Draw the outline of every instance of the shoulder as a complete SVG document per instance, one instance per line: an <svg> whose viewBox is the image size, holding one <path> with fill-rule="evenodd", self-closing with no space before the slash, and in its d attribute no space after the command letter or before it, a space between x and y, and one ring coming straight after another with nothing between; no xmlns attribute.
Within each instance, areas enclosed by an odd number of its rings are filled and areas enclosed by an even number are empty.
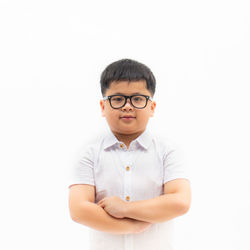
<svg viewBox="0 0 250 250"><path fill-rule="evenodd" d="M154 147L154 150L160 159L162 160L163 164L165 164L169 162L184 162L185 160L185 154L183 148L180 143L176 142L173 137L170 136L166 134L163 134L151 133L152 138Z"/></svg>
<svg viewBox="0 0 250 250"><path fill-rule="evenodd" d="M77 158L80 158L87 155L92 158L93 157L98 154L98 152L100 149L107 135L105 132L102 131L97 133L94 136L86 135L84 142L81 144L77 152Z"/></svg>
<svg viewBox="0 0 250 250"><path fill-rule="evenodd" d="M171 151L176 150L180 150L181 148L179 144L170 136L166 134L160 134L153 132L155 133L150 132L151 137L154 144L158 151L163 152L161 153L166 154L170 152Z"/></svg>

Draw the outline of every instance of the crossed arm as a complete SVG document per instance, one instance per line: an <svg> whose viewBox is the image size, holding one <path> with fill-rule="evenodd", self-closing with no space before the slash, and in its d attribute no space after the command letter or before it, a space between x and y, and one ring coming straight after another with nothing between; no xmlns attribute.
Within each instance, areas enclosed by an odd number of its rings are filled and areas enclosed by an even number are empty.
<svg viewBox="0 0 250 250"><path fill-rule="evenodd" d="M191 191L190 182L186 179L175 179L164 184L164 194L160 196L150 199L146 200L126 202L116 196L107 197L99 201L97 204L101 207L110 215L116 218L129 218L152 223L163 222L184 214L189 210L191 202Z"/></svg>

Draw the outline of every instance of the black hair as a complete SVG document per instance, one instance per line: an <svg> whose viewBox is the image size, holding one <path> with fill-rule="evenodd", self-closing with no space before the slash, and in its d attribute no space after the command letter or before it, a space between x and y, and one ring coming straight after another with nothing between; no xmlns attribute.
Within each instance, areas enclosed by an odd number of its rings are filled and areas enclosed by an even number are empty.
<svg viewBox="0 0 250 250"><path fill-rule="evenodd" d="M100 82L102 95L104 96L106 91L109 87L111 82L115 81L118 82L123 80L131 82L132 81L145 80L147 85L147 89L151 92L152 98L155 92L155 89L156 81L154 76L150 69L145 65L137 61L129 59L122 59L117 61L116 61L107 66L103 72L102 71Z"/></svg>

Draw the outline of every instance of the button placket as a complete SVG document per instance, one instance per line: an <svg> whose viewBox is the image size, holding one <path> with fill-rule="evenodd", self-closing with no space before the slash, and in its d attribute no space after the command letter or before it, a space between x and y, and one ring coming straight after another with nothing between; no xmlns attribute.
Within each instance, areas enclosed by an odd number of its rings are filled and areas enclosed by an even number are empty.
<svg viewBox="0 0 250 250"><path fill-rule="evenodd" d="M131 146L127 149L125 143L124 145L121 141L119 145L119 147L124 150L120 150L119 155L122 165L123 172L124 176L123 189L123 199L128 202L132 200L133 199L132 188L132 179L133 167L132 165L138 155L136 151L134 149L133 151L134 145L132 144L129 145Z"/></svg>
<svg viewBox="0 0 250 250"><path fill-rule="evenodd" d="M124 157L122 162L124 165L123 170L124 168L124 200L127 201L127 202L131 200L131 173L131 155L129 151L125 151L123 155Z"/></svg>
<svg viewBox="0 0 250 250"><path fill-rule="evenodd" d="M132 160L133 152L129 151L125 152L127 154L124 154L125 158L123 162L124 164L125 185L124 188L124 199L126 202L130 202L131 201L132 189L132 178L131 180L132 174L132 170L131 166L132 164ZM134 237L133 239L133 234L125 234L124 237L124 250L131 250L135 249L133 248L134 242L133 244Z"/></svg>
<svg viewBox="0 0 250 250"><path fill-rule="evenodd" d="M124 171L125 172L124 175L125 173L124 179L125 177L124 186L125 184L124 189L124 198L126 201L130 201L131 191L131 171L127 170L127 167L129 166L127 166Z"/></svg>

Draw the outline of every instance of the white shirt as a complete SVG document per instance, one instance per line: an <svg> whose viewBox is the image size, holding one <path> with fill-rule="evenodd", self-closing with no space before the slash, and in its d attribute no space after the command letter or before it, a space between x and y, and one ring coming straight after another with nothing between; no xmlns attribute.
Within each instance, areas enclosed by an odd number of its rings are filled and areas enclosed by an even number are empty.
<svg viewBox="0 0 250 250"><path fill-rule="evenodd" d="M71 184L88 184L96 186L96 191L95 204L105 197L112 196L118 196L126 202L150 199L164 194L164 184L169 181L174 179L181 178L189 179L187 172L182 161L182 155L177 147L171 142L163 140L153 135L145 130L141 135L131 142L128 149L125 144L117 139L112 132L109 132L99 140L87 146L80 160L73 168ZM91 250L102 250L106 249L113 250L173 250L173 223L174 219L160 223L154 223L144 232L137 234L122 234L118 235L100 231L90 228L90 240Z"/></svg>

